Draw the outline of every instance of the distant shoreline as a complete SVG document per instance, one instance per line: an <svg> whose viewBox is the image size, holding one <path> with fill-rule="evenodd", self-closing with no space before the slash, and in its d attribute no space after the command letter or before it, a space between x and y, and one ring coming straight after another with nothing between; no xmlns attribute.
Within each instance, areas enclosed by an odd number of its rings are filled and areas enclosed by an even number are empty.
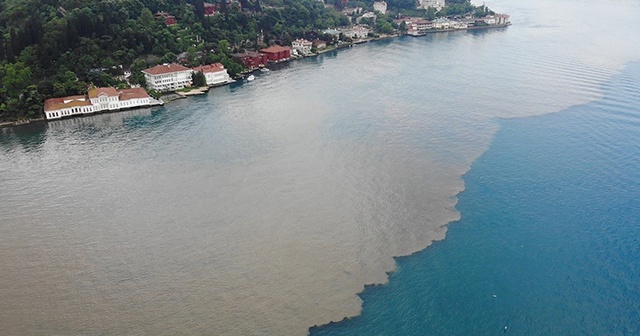
<svg viewBox="0 0 640 336"><path fill-rule="evenodd" d="M341 49L351 48L355 45L376 41L392 39L404 36L416 37L420 37L435 33L459 31L478 30L488 29L505 28L511 26L511 22L506 24L481 26L475 26L464 28L434 29L430 29L418 35L412 35L404 33L400 33L387 35L382 35L378 37L366 38L336 46L334 48L322 50L317 52L312 55L304 56L290 59L285 62L290 62L311 57L316 57L322 54L333 51L338 51ZM49 121L42 117L29 119L24 119L13 121L0 122L0 128L21 126L44 121ZM164 96L172 97L166 101L162 100L166 104L175 100L184 99L196 94L180 94L176 92L168 92L163 95ZM243 80L244 76L261 70L259 69L254 69L242 73L242 77L238 80ZM201 90L198 95L208 92L211 87L209 87L205 90ZM236 81L218 85L213 87L225 86L235 82ZM72 117L79 117L88 116L90 115L81 115Z"/></svg>

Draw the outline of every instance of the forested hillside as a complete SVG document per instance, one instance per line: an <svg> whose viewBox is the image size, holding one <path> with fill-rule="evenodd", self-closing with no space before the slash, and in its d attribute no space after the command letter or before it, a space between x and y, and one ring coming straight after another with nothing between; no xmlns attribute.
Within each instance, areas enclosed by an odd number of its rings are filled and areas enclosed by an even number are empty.
<svg viewBox="0 0 640 336"><path fill-rule="evenodd" d="M131 70L130 84L145 84L140 70L156 64L176 61L178 55L182 55L183 62L190 66L216 62L222 62L232 76L243 68L231 59L231 53L243 49L256 49L273 43L288 44L295 38L315 39L320 29L350 25L350 19L338 11L346 6L372 9L373 0L325 0L326 5L316 0L207 0L216 7L216 15L205 15L205 6L203 0L0 0L0 121L27 119L41 116L42 103L45 98L83 94L90 84L98 86L127 86L121 75L127 70ZM397 27L392 18L403 9L415 16L417 0L388 0L390 15L379 14L375 29L386 34ZM465 0L449 0L449 5L437 13L431 8L421 13L426 17L444 16L465 13L478 9ZM163 18L156 16L159 11L175 17L177 24L168 26Z"/></svg>
<svg viewBox="0 0 640 336"><path fill-rule="evenodd" d="M348 18L314 0L292 0L223 2L217 4L220 14L205 17L203 1L199 0L0 0L0 121L39 116L43 98L84 93L89 83L97 85L124 85L117 79L129 66L133 70L132 83L145 80L136 71L158 62L173 62L180 53L186 52L190 62L201 63L221 61L232 73L242 69L229 58L232 49L256 47L260 44L281 41L285 43L318 29L349 24ZM154 18L154 12L163 11L175 16L178 24L168 27L162 19Z"/></svg>

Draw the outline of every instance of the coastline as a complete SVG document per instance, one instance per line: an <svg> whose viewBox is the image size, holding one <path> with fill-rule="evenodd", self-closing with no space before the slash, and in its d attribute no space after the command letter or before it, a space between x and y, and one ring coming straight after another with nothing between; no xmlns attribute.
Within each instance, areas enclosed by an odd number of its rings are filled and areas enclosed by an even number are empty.
<svg viewBox="0 0 640 336"><path fill-rule="evenodd" d="M273 64L287 63L311 57L315 57L333 51L337 51L341 49L351 48L355 45L378 41L387 40L405 36L417 37L426 36L427 34L442 33L457 31L493 29L505 28L511 26L511 22L504 24L498 24L483 26L476 26L463 28L431 29L425 31L417 35L402 33L397 33L375 37L360 39L354 41L333 46L333 48L326 48L308 56L293 57L285 61L279 62ZM141 106L138 108L146 108L160 106L170 103L175 100L184 99L190 96L206 94L212 88L229 85L240 80L244 80L246 76L261 70L259 69L254 69L242 72L240 77L236 80L230 81L225 83L194 89L184 92L177 91L164 93L160 98L162 104L151 106ZM0 122L0 128L7 127L14 127L43 121L47 122L50 121L43 117ZM66 118L81 118L90 115L74 115ZM121 110L106 111L101 113L107 113L121 111ZM134 107L133 110L139 107Z"/></svg>
<svg viewBox="0 0 640 336"><path fill-rule="evenodd" d="M356 45L377 41L392 39L405 36L418 37L425 36L429 34L457 31L496 29L505 28L511 26L511 22L506 24L498 24L483 26L477 26L462 28L436 29L430 29L418 35L414 35L405 33L397 33L386 35L381 35L377 37L365 38L324 49L310 55L297 57L273 64L277 64L286 63L312 57L316 57L323 54L333 51L338 51L342 49L350 48ZM228 85L236 82L239 80L244 80L246 75L260 71L260 69L253 69L242 72L238 79L224 83L205 87L197 88L184 92L168 92L161 95L160 99L163 103L150 106L141 106L138 108L145 108L161 106L176 100L188 98L189 96L206 94L210 89ZM47 122L50 121L43 117L37 118L0 122L0 128L9 127L14 127L43 121ZM119 112L123 109L117 110L105 111L101 113ZM74 115L66 118L73 118L82 117L86 115ZM133 110L139 107L134 107Z"/></svg>
<svg viewBox="0 0 640 336"><path fill-rule="evenodd" d="M37 146L32 143L14 141L18 150L3 153L10 159L14 154L18 159L2 160L10 169L13 162L22 163L21 146L36 150L25 151L27 158L38 157L50 158L59 164L36 166L26 177L37 175L43 180L33 188L36 192L26 189L25 199L12 195L23 189L9 187L3 188L9 196L4 199L25 206L33 216L15 216L18 228L24 227L25 237L35 237L40 227L28 223L42 210L55 209L53 200L72 191L87 189L77 200L88 200L89 209L94 209L93 204L102 204L94 211L86 214L88 223L101 223L101 230L91 230L96 226L88 224L85 238L83 229L84 219L64 218L53 224L61 230L74 222L74 236L99 245L103 241L98 234L123 232L122 236L132 237L130 244L108 244L128 252L124 258L120 257L109 263L103 259L95 258L94 269L105 269L109 271L94 278L109 279L122 274L123 283L110 292L109 282L99 283L100 293L84 295L93 299L122 297L122 305L105 305L109 310L121 312L110 319L101 320L97 327L87 324L76 326L72 322L90 320L77 312L77 306L92 307L84 304L82 292L73 296L73 300L65 300L46 302L47 306L56 306L58 312L43 312L39 309L23 310L35 317L30 321L8 321L3 325L20 327L20 323L38 323L57 327L54 314L74 317L63 322L69 334L76 330L91 332L118 333L118 327L129 326L129 332L160 333L178 325L184 333L202 334L203 327L210 327L211 333L241 334L241 331L254 330L265 322L264 333L277 334L278 329L266 329L279 323L286 326L280 329L283 335L299 329L287 327L302 320L305 306L299 304L312 293L321 293L308 302L310 315L317 318L310 325L329 320L321 318L335 311L346 310L342 301L330 301L331 307L320 305L333 295L344 295L341 286L347 281L326 281L352 277L365 267L378 259L376 252L385 252L372 238L381 237L381 241L392 239L397 230L389 230L390 226L377 225L365 226L370 220L367 210L377 217L384 213L378 209L387 202L363 202L354 205L359 223L334 214L351 200L361 200L365 198L396 201L406 197L416 203L400 203L391 213L394 217L382 217L380 222L418 223L420 232L427 230L432 224L424 224L421 216L411 221L397 218L415 209L426 215L433 213L420 207L425 203L431 203L431 199L402 188L392 189L398 191L389 198L382 198L378 186L420 186L415 189L431 189L427 194L437 196L442 189L432 187L429 182L443 180L442 176L417 164L413 166L421 157L430 160L440 153L449 157L462 157L477 150L473 145L483 141L485 137L474 136L476 131L484 136L486 120L493 117L515 116L520 110L536 105L540 111L556 106L554 92L581 92L585 90L584 81L580 81L580 86L570 90L552 85L578 73L587 76L588 83L596 82L607 74L609 68L595 69L574 58L560 57L568 54L564 42L566 36L561 35L558 53L544 50L551 57L545 58L535 50L549 36L536 30L524 29L509 30L505 29L465 33L451 33L431 35L422 40L404 38L394 41L376 43L341 54L330 53L326 56L280 67L274 65L272 69L286 69L270 76L257 77L260 82L241 88L236 86L238 90L226 88L190 101L179 102L168 109L157 109L154 116L136 118L127 122L125 127L110 127L107 131L132 135L123 137L95 131L104 128L100 123L95 127L79 127L80 132L69 132L65 122L61 122L61 132L48 132L42 137L47 146ZM321 221L310 210L323 209L317 198L309 199L309 194L314 197L323 190L315 185L309 186L307 181L319 181L329 189L340 189L329 184L335 176L344 176L335 179L339 188L353 180L345 177L361 178L370 166L373 173L370 179L359 179L351 185L359 193L341 199L344 189L334 195L335 202L327 203L326 219ZM34 197L50 175L54 184L70 175L79 181L77 185L64 180L45 189L57 192L48 197L40 196L45 202L33 202ZM360 246L347 239L351 232L372 234L362 238L363 246L352 254L349 249L338 250L334 259L331 254L337 242L341 246ZM223 203L228 199L241 201L250 205L252 200L260 200L268 205L263 212L251 212L255 207L245 207L240 211L226 210L236 202ZM307 174L295 180L307 183L298 188L279 187L269 181L292 181L290 172L311 172L315 171L327 174ZM211 231L209 223L212 217L222 224L226 218L232 218L228 231L234 229L236 234L225 236ZM89 259L88 253L105 251L98 245L81 253L67 253L71 258L64 266L77 262L73 257ZM308 213L314 223L302 232L303 221L285 222L281 219L296 218L299 213ZM49 173L59 166L84 168L77 173L60 175ZM117 212L115 219L93 215L97 210L119 208L125 213ZM66 283L91 283L83 281L94 273L72 273ZM355 302L360 297L364 316L371 303L371 295L365 294L359 295L353 294ZM307 191L300 197L291 197L281 202L267 203L276 196L288 196L297 190ZM386 64L392 65L372 74L368 71L359 77L359 69ZM269 107L284 101L281 97L289 98L283 113L273 113ZM128 189L111 187L117 181L137 193L125 198L118 191ZM390 274L389 287L396 285L396 275L404 272L405 264L398 263L398 271ZM9 253L7 260L21 262L16 269L30 261L28 256L20 258ZM253 189L264 185L269 189L264 192L269 198L254 196ZM136 302L150 302L139 310L131 309L131 300L125 297L134 298ZM338 267L324 267L308 260L331 261ZM172 287L148 285L159 283L155 278L171 280ZM310 112L301 113L289 107L315 106ZM464 66L463 60L484 66L476 71L467 71L474 66ZM342 98L340 91L346 92L343 99L335 103L323 101L322 97ZM292 243L292 233L304 232L303 240ZM177 265L184 267L178 269L180 274L186 274L185 279L171 277ZM275 220L281 220L261 231L246 230L263 227L262 222L271 223ZM171 293L165 311L162 302L154 301ZM469 78L477 78L481 81L467 91ZM231 279L222 276L224 271L245 276ZM169 192L186 197L183 203L179 198L162 197ZM441 243L435 243L426 249L426 254L438 250ZM321 258L314 259L304 252L319 250ZM138 180L149 181L149 185L163 185L156 188L137 185ZM390 325L401 320L378 314ZM304 100L305 93L318 93L318 99ZM86 184L94 180L105 181L102 194L98 184ZM349 174L337 175L341 167L352 167ZM247 245L240 245L241 239L226 239L226 237L247 237ZM197 318L202 325L192 327L193 316L209 318ZM326 291L315 291L327 282L332 286ZM302 281L294 282L288 274L299 274ZM350 267L349 260L361 261L360 267ZM393 76L399 77L396 81L386 85L384 80ZM274 211L269 209L276 209L285 216L268 217ZM247 325L245 329L223 329L229 325L238 326ZM43 218L54 220L61 217L43 213ZM532 69L547 81L537 82ZM500 299L487 299L496 302L508 296L505 292L499 292ZM460 95L452 94L466 90L467 99L460 99ZM252 295L257 298L245 305L243 299ZM285 173L281 174L274 167L281 162ZM297 164L301 157L308 158L306 166ZM33 297L44 296L37 290L49 288L38 286ZM242 215L248 211L246 218L261 220L247 223ZM245 185L250 186L246 195L238 188ZM88 317L97 316L88 309L82 309ZM257 147L255 143L268 143L271 148ZM340 156L326 154L333 149L339 150ZM129 261L124 267L114 268L122 260ZM449 296L449 300L463 303L468 301ZM15 176L21 177L22 167L16 167ZM349 144L363 144L347 152ZM353 286L353 293L362 293L360 286ZM9 202L5 212L11 215L13 210ZM142 316L139 320L126 320L128 316ZM396 142L406 147L385 147ZM424 83L417 91L411 83ZM154 260L154 256L166 256L168 260ZM147 258L139 263L134 257L138 255ZM195 295L204 298L201 303L192 299ZM158 204L157 209L146 208L147 204ZM46 276L37 275L30 278L47 280ZM405 299L396 291L397 303ZM398 239L400 246L410 244L403 239ZM411 299L431 298L412 294ZM548 80L551 90L541 89ZM548 68L560 69L557 72L545 73ZM218 286L225 281L232 283L229 287ZM298 198L302 201L299 209L294 206ZM200 216L188 217L184 215L201 212ZM296 82L283 83L282 78L292 79ZM108 146L101 145L114 139L114 145ZM434 176L430 179L420 180L418 176ZM509 330L518 330L515 324L510 323ZM291 155L307 151L309 156ZM338 158L331 164L321 165L333 158ZM451 243L457 240L447 237L444 242ZM248 247L250 251L240 256L238 251L244 251ZM224 293L224 300L217 301L220 293ZM95 119L111 119L109 114ZM57 233L53 230L42 231L51 235ZM178 237L159 234L160 230ZM460 226L455 222L451 227L452 231ZM233 305L224 306L230 299L234 300ZM301 330L297 333L304 336L308 330ZM241 175L231 175L231 171L239 171ZM262 313L254 307L266 307ZM14 316L26 316L19 310ZM19 182L29 187L29 180ZM211 243L221 236L221 243ZM22 135L11 135L17 139L23 139ZM92 155L75 155L79 151ZM16 276L14 283L25 278ZM41 300L35 300L34 304L43 305ZM67 301L75 307L64 307ZM384 96L370 93L387 92ZM135 328L146 325L142 332ZM552 33L558 34L563 31L559 28ZM439 133L438 129L447 128L446 132ZM385 163L401 163L387 167ZM48 321L44 319L48 314L53 315ZM515 110L507 115L503 110ZM425 118L425 114L432 114L433 118ZM395 301L387 301L389 306L393 306ZM149 215L136 217L139 212ZM508 275L501 280L514 279ZM454 100L466 101L457 105ZM496 76L504 69L504 76ZM464 125L472 125L471 132ZM452 292L440 291L444 296ZM540 58L547 62L535 63ZM445 268L450 263L439 263ZM470 279L463 274L459 279ZM522 88L521 83L532 84ZM296 257L303 261L295 264ZM118 153L122 147L128 151ZM173 211L179 213L174 220ZM116 204L112 199L123 200ZM283 317L283 322L273 316ZM500 48L506 45L510 47L505 50ZM180 165L183 161L192 165ZM339 88L329 90L326 86ZM220 291L209 290L211 286ZM447 78L453 78L451 82L446 82ZM81 160L85 156L92 160ZM293 253L283 255L281 251ZM270 169L256 169L265 166ZM34 209L27 208L34 203ZM174 225L184 222L188 225ZM333 226L324 222L339 224ZM157 234L160 240L153 240ZM159 267L166 263L166 269ZM149 274L156 275L150 280ZM465 286L457 286L461 291ZM148 293L148 297L138 295ZM150 264L155 267L144 268ZM377 148L389 148L383 151ZM230 189L223 189L228 184ZM372 191L365 194L361 191ZM369 185L377 187L369 189ZM211 285L213 279L216 286ZM356 321L365 319L358 317ZM214 318L218 319L208 324Z"/></svg>

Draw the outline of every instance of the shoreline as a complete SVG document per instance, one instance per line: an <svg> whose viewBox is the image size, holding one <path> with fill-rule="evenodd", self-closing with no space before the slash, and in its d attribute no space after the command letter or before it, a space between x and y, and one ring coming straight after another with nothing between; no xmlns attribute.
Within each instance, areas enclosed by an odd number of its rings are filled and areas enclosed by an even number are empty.
<svg viewBox="0 0 640 336"><path fill-rule="evenodd" d="M511 26L511 22L506 24L497 25L477 26L464 28L432 29L426 31L418 35L412 35L405 33L397 33L362 39L339 45L334 45L333 48L326 48L311 55L303 56L272 64L278 64L287 63L312 57L316 57L329 52L351 48L355 45L364 44L371 42L393 39L405 36L416 37L421 37L429 34L458 31L478 30L504 28ZM163 103L159 105L149 106L142 106L139 108L145 108L161 106L172 102L176 100L185 99L190 96L207 94L211 89L224 86L244 80L247 74L248 75L262 70L258 68L241 72L240 77L235 80L221 84L211 86L196 88L186 92L168 92L161 95L160 99ZM46 122L50 121L43 117L0 122L0 128L15 127L40 122ZM64 119L68 119L106 113L122 111L120 110L108 111L100 113L95 113L88 115L74 115Z"/></svg>

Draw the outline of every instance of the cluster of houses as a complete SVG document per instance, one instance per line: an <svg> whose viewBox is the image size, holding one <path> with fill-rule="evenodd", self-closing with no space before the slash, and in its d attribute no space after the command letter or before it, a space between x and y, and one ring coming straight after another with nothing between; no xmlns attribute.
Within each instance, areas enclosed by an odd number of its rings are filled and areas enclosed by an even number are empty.
<svg viewBox="0 0 640 336"><path fill-rule="evenodd" d="M423 18L406 18L397 20L397 24L403 22L407 25L407 35L416 36L420 36L424 35L430 31L435 30L464 29L475 27L491 25L505 25L509 24L509 15L505 14L496 14L494 15L489 15L479 19L470 17L451 20L447 18L440 18L430 21Z"/></svg>
<svg viewBox="0 0 640 336"><path fill-rule="evenodd" d="M172 26L177 24L177 20L174 15L163 11L159 11L153 16L158 20L163 20L167 26ZM203 7L204 5L204 16L211 16L217 14L216 5L210 3L204 2Z"/></svg>
<svg viewBox="0 0 640 336"><path fill-rule="evenodd" d="M45 115L48 120L77 115L86 115L94 113L160 105L162 101L151 98L144 88L135 88L118 90L112 87L92 88L84 95L46 99L44 106ZM217 86L233 82L227 71L221 63L217 63L191 68L175 63L162 64L143 70L148 89L160 92L176 91L192 85L194 72L203 73L207 86ZM233 54L234 60L250 70L261 68L271 63L284 62L296 57L313 55L313 51L326 48L327 42L320 40L309 41L305 39L297 39L292 42L291 47L275 45L256 51L249 51ZM434 30L465 29L481 26L509 25L509 14L496 14L477 19L470 16L455 19L439 18L431 21L423 18L407 18L395 20L397 24L405 23L408 35L420 36ZM353 27L342 29L327 29L321 32L337 38L343 35L352 39L362 39L368 37L372 30L366 26L357 24ZM353 17L362 14L358 19L370 17L375 21L375 12L386 13L387 5L386 1L375 1L373 7L374 13L363 13L361 8L349 8L344 10L345 14ZM444 0L418 0L419 8L432 8L440 9L445 6ZM162 20L168 25L175 25L177 22L174 16L164 12L156 12L155 17ZM207 16L216 14L216 5L204 3L204 9ZM233 0L220 0L229 2Z"/></svg>
<svg viewBox="0 0 640 336"><path fill-rule="evenodd" d="M150 97L144 88L135 88L118 90L112 87L106 87L98 88L94 87L89 89L86 95L80 95L47 99L44 104L44 111L46 119L50 120L77 115L85 115L95 113L159 105L163 102ZM208 86L224 85L233 81L222 64L218 63L192 68L188 68L177 63L159 65L143 70L148 88L160 92L175 91L192 85L192 73L197 72L203 72Z"/></svg>
<svg viewBox="0 0 640 336"><path fill-rule="evenodd" d="M362 14L365 15L370 13L371 14L375 15L374 13L370 12L367 13L362 7L349 7L342 9L342 11L341 12L347 16L351 17ZM380 12L378 13L386 14L387 9L388 5L385 1L377 1L373 3L373 8L374 12Z"/></svg>
<svg viewBox="0 0 640 336"><path fill-rule="evenodd" d="M343 29L327 29L322 31L323 35L324 34L330 35L336 38L338 38L341 34L352 39L359 39L368 37L369 33L371 33L371 29L367 27L361 25L357 25L352 27Z"/></svg>
<svg viewBox="0 0 640 336"><path fill-rule="evenodd" d="M317 50L321 50L327 47L327 42L319 39L312 41L304 39L297 39L291 42L291 47L275 45L256 51L247 51L233 54L232 56L235 61L243 65L246 69L253 70L264 67L269 64L279 63L288 61L294 58L313 55L313 49Z"/></svg>
<svg viewBox="0 0 640 336"><path fill-rule="evenodd" d="M313 41L309 41L305 39L297 39L292 42L292 52L296 55L302 56L306 56L313 55L313 50L321 50L327 48L327 42L319 39Z"/></svg>

